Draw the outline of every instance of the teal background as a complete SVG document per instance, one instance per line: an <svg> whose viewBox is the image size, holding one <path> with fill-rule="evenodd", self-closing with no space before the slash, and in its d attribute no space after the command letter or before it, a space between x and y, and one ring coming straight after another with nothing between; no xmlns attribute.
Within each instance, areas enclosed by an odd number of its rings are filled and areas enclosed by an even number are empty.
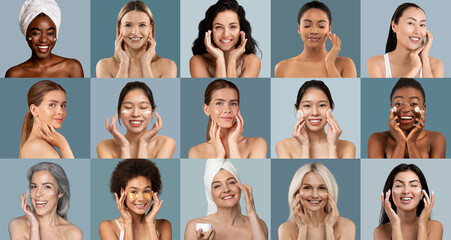
<svg viewBox="0 0 451 240"><path fill-rule="evenodd" d="M68 221L80 228L85 239L89 239L90 233L91 232L89 215L91 210L90 205L91 192L90 191L90 178L89 174L90 168L90 161L86 159L68 160L60 160L12 159L1 159L0 164L3 166L0 169L0 182L4 183L6 188L1 201L3 208L0 220L0 239L9 239L8 223L14 218L26 215L20 206L20 193L25 194L29 186L27 178L27 172L30 167L40 162L52 162L58 164L63 168L70 183L71 195L70 207L68 213ZM31 207L30 195L27 202Z"/></svg>
<svg viewBox="0 0 451 240"><path fill-rule="evenodd" d="M114 45L116 37L116 31L117 19L120 9L129 1L91 0L91 44L92 48L91 53L91 77L96 76L95 70L97 62L101 59L114 56ZM177 76L180 76L180 20L180 4L178 0L152 1L142 0L150 9L153 15L155 23L155 39L157 44L156 48L156 52L160 57L167 58L175 62L178 70Z"/></svg>
<svg viewBox="0 0 451 240"><path fill-rule="evenodd" d="M292 179L296 171L305 164L319 162L326 166L334 176L338 185L338 201L337 205L340 216L345 217L353 221L356 227L356 240L360 239L360 190L360 161L350 160L313 160L309 159L305 160L289 160L285 159L277 160L272 159L271 162L271 210L272 230L271 239L278 239L278 229L281 224L287 221L289 216L288 195L288 190Z"/></svg>
<svg viewBox="0 0 451 240"><path fill-rule="evenodd" d="M110 121L117 112L117 106L120 93L123 87L129 82L138 81L145 82L152 91L155 103L157 105L156 110L162 118L163 125L158 134L168 136L172 138L176 141L176 148L172 158L180 158L180 79L144 79L91 79L91 124L92 128L91 135L91 158L97 158L96 147L100 141L114 138L106 128L105 123L107 116ZM126 134L126 128L117 122L118 129L122 134ZM156 120L155 116L148 126L148 131L152 128Z"/></svg>
<svg viewBox="0 0 451 240"><path fill-rule="evenodd" d="M236 85L240 92L240 111L244 121L244 130L242 135L248 137L260 137L264 138L267 144L267 157L270 153L270 84L269 79L241 79L237 80L231 79L227 79ZM203 111L204 97L204 93L207 85L216 79L182 79L181 82L181 129L181 134L182 138L181 147L181 158L187 158L190 147L206 142L206 134L208 123L208 118Z"/></svg>
<svg viewBox="0 0 451 240"><path fill-rule="evenodd" d="M91 36L90 31L90 0L66 1L68 0L56 0L61 11L61 24L58 30L58 40L52 51L52 53L63 57L77 59L83 67L84 77L90 77L90 56L91 52L90 43ZM25 0L16 0L14 1L2 1L1 15L2 25L2 32L0 40L0 44L3 48L0 57L0 76L4 77L7 70L10 68L28 60L31 56L31 51L24 36L20 30L18 21L20 10Z"/></svg>
<svg viewBox="0 0 451 240"><path fill-rule="evenodd" d="M361 103L361 120L362 124L361 134L362 158L368 158L367 146L369 137L375 132L389 131L388 121L389 123L390 98L390 94L398 79L371 79L363 78L361 81L361 94L362 98ZM425 125L424 129L428 130L441 132L448 139L451 135L451 129L446 119L451 116L448 112L444 110L442 106L447 104L444 99L449 95L449 89L451 89L451 79L415 79L422 84L426 97ZM448 151L445 157L449 158L451 153Z"/></svg>
<svg viewBox="0 0 451 240"><path fill-rule="evenodd" d="M180 175L181 185L180 184L181 220L180 232L182 236L185 231L186 225L191 219L203 217L207 215L207 203L203 178L205 171L206 160L194 159L181 159L181 173ZM259 218L265 222L268 228L268 236L271 236L271 201L270 197L271 189L271 167L269 159L235 159L231 161L238 171L242 183L248 184L252 186L255 206ZM245 206L244 193L242 193L240 203L242 214L247 215Z"/></svg>
<svg viewBox="0 0 451 240"><path fill-rule="evenodd" d="M336 79L326 78L324 79L317 79L322 81L328 86L335 104L333 115L343 132L339 138L350 141L356 146L356 158L360 158L360 80L348 78L342 79ZM278 142L282 140L290 137L297 119L296 112L294 105L297 99L298 92L303 83L313 79L304 79L298 78L294 79L284 78L273 78L271 81L271 158L277 158L275 147ZM326 125L325 130L329 127Z"/></svg>
<svg viewBox="0 0 451 240"><path fill-rule="evenodd" d="M89 109L90 99L89 94L90 88L89 83L89 79L53 79L51 80L61 85L66 90L67 113L61 129L56 130L65 137L70 146L75 158L89 158L89 137L90 133L89 118L90 120ZM0 148L0 158L17 158L19 154L20 140L20 134L25 114L28 110L27 99L27 94L30 87L35 83L44 79L0 79L0 102L4 103L2 117L0 119L0 126L2 126L2 133L0 137L2 144Z"/></svg>
<svg viewBox="0 0 451 240"><path fill-rule="evenodd" d="M449 214L451 211L451 207L448 200L451 196L449 189L449 182L445 176L449 176L449 169L451 169L451 161L447 160L438 160L434 159L426 160L391 160L363 159L361 163L361 227L361 239L371 239L374 229L378 226L381 208L381 202L380 197L386 180L392 169L401 163L412 164L416 164L422 171L426 179L430 191L434 191L435 197L435 203L432 210L431 219L441 221L444 230L443 239L449 239L451 235L449 231L451 225L451 221Z"/></svg>
<svg viewBox="0 0 451 240"><path fill-rule="evenodd" d="M274 69L277 63L283 60L298 56L302 51L304 46L301 38L298 32L297 15L302 6L309 1L305 0L299 1L283 1L271 0L271 7L271 76L274 76ZM361 76L360 69L360 0L344 0L340 1L330 0L325 0L320 2L326 3L332 14L332 33L336 33L341 41L341 48L339 56L348 57L352 59L356 67L357 72L357 76ZM329 52L332 46L330 40L326 40L326 48ZM378 4L377 0L374 4Z"/></svg>
<svg viewBox="0 0 451 240"><path fill-rule="evenodd" d="M91 176L92 179L91 184L91 194L92 196L91 201L92 209L91 213L92 231L89 239L100 239L98 227L102 221L116 219L120 217L114 197L114 195L109 192L109 180L110 182L112 172L120 160L104 160L99 159L95 160L91 160L92 167ZM180 164L179 160L151 160L156 164L159 169L162 183L161 193L159 195L159 199L164 201L162 206L157 215L157 219L166 219L172 224L172 239L179 239L181 235L177 232L180 227Z"/></svg>
<svg viewBox="0 0 451 240"><path fill-rule="evenodd" d="M257 49L257 56L260 57L261 63L261 68L259 77L270 77L271 48L270 41L271 27L270 29L271 21L270 15L271 9L270 0L239 0L238 2L244 9L246 13L246 18L250 24L252 29L252 37L256 40L261 51L261 55ZM205 13L209 7L217 2L216 0L211 0L207 1L203 0L180 0L181 10L181 77L185 78L190 77L189 64L189 59L193 56L191 48L194 41L198 35L198 26L201 20L205 18Z"/></svg>
<svg viewBox="0 0 451 240"><path fill-rule="evenodd" d="M369 58L376 55L384 55L389 30L392 16L398 6L405 2L404 0L380 0L376 1L368 0L362 0L361 3L361 66L361 77L368 77L368 74L366 65ZM444 0L429 1L411 0L410 2L415 3L425 11L426 15L427 29L433 34L433 43L430 51L429 56L437 58L444 63L445 77L450 77L449 68L451 63L449 39L451 36L448 22L444 20L449 14L449 10L451 7L451 2Z"/></svg>

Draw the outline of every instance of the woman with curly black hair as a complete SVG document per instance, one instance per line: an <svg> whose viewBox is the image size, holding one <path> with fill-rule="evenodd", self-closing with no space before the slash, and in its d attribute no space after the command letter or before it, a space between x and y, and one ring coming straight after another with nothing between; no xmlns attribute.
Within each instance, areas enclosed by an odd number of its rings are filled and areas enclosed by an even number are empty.
<svg viewBox="0 0 451 240"><path fill-rule="evenodd" d="M156 219L156 216L162 205L163 201L158 199L158 195L161 191L162 185L158 168L153 162L143 159L129 159L119 162L112 174L110 181L110 192L114 194L116 201L117 207L121 215L119 218L112 220L106 220L101 223L99 227L99 231L101 239L116 239L120 240L129 239L135 239L137 235L146 239L154 240L159 239L172 239L171 223L165 219Z"/></svg>
<svg viewBox="0 0 451 240"><path fill-rule="evenodd" d="M207 11L204 18L199 24L199 31L197 39L193 42L192 51L194 56L190 60L190 69L191 77L208 78L212 77L217 78L258 77L260 71L261 63L260 59L255 55L257 47L257 42L251 37L251 28L250 24L245 17L245 12L242 6L235 0L219 0L216 4L212 5Z"/></svg>

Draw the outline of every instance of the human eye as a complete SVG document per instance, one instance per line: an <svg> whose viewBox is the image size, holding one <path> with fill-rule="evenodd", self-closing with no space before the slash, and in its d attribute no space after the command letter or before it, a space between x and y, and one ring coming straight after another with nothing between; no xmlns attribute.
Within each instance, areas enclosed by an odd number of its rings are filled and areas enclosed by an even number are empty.
<svg viewBox="0 0 451 240"><path fill-rule="evenodd" d="M216 28L214 29L222 29L222 26L218 25L214 27Z"/></svg>
<svg viewBox="0 0 451 240"><path fill-rule="evenodd" d="M63 104L62 103L61 108L66 109L67 105L65 104Z"/></svg>
<svg viewBox="0 0 451 240"><path fill-rule="evenodd" d="M312 188L309 186L304 186L303 189L308 190Z"/></svg>
<svg viewBox="0 0 451 240"><path fill-rule="evenodd" d="M35 185L30 185L30 189L34 189L38 187Z"/></svg>
<svg viewBox="0 0 451 240"><path fill-rule="evenodd" d="M50 32L46 34L49 36L54 36L56 34L54 32Z"/></svg>
<svg viewBox="0 0 451 240"><path fill-rule="evenodd" d="M215 106L216 105L221 106L223 105L223 102L216 102Z"/></svg>
<svg viewBox="0 0 451 240"><path fill-rule="evenodd" d="M308 104L303 105L304 108L309 108L311 106Z"/></svg>
<svg viewBox="0 0 451 240"><path fill-rule="evenodd" d="M32 34L30 35L34 36L38 36L41 34L37 31L35 31L30 33Z"/></svg>
<svg viewBox="0 0 451 240"><path fill-rule="evenodd" d="M51 107L55 107L57 105L54 103L50 103L49 106Z"/></svg>
<svg viewBox="0 0 451 240"><path fill-rule="evenodd" d="M124 26L126 27L130 27L133 26L129 23L125 23Z"/></svg>
<svg viewBox="0 0 451 240"><path fill-rule="evenodd" d="M45 185L44 188L47 189L51 189L53 188L49 185Z"/></svg>
<svg viewBox="0 0 451 240"><path fill-rule="evenodd" d="M147 25L144 23L142 23L138 26L142 27L146 27Z"/></svg>
<svg viewBox="0 0 451 240"><path fill-rule="evenodd" d="M320 107L326 107L328 105L324 104L320 104Z"/></svg>
<svg viewBox="0 0 451 240"><path fill-rule="evenodd" d="M328 189L324 186L320 186L319 189L322 190L326 190Z"/></svg>

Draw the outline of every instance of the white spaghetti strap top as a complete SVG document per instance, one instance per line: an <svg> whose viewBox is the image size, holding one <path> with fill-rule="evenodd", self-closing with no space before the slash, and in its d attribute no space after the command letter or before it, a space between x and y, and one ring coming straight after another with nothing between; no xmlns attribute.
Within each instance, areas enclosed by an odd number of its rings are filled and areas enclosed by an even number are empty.
<svg viewBox="0 0 451 240"><path fill-rule="evenodd" d="M384 55L384 59L386 75L385 77L388 78L392 78L390 64L388 53L387 53L385 54ZM418 77L422 78L422 67L420 70L420 76Z"/></svg>
<svg viewBox="0 0 451 240"><path fill-rule="evenodd" d="M125 232L124 231L121 227L118 221L116 219L115 221L117 225L121 231L120 233L120 237L119 240L124 240L124 236Z"/></svg>

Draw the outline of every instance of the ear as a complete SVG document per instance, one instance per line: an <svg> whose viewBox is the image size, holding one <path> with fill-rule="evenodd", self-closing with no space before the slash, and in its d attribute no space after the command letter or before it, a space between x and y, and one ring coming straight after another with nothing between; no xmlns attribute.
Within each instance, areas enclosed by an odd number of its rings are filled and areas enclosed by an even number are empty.
<svg viewBox="0 0 451 240"><path fill-rule="evenodd" d="M60 198L64 196L64 193L62 192L58 194L58 198Z"/></svg>
<svg viewBox="0 0 451 240"><path fill-rule="evenodd" d="M37 106L33 104L31 104L29 108L29 110L33 116L34 117L39 117L38 110Z"/></svg>
<svg viewBox="0 0 451 240"><path fill-rule="evenodd" d="M395 25L394 21L391 22L391 27L394 33L396 33L397 29L396 31L396 23Z"/></svg>
<svg viewBox="0 0 451 240"><path fill-rule="evenodd" d="M301 30L301 24L298 24L298 33L301 34L300 32Z"/></svg>
<svg viewBox="0 0 451 240"><path fill-rule="evenodd" d="M206 115L209 116L210 116L209 110L209 106L206 104L203 105L203 110Z"/></svg>

